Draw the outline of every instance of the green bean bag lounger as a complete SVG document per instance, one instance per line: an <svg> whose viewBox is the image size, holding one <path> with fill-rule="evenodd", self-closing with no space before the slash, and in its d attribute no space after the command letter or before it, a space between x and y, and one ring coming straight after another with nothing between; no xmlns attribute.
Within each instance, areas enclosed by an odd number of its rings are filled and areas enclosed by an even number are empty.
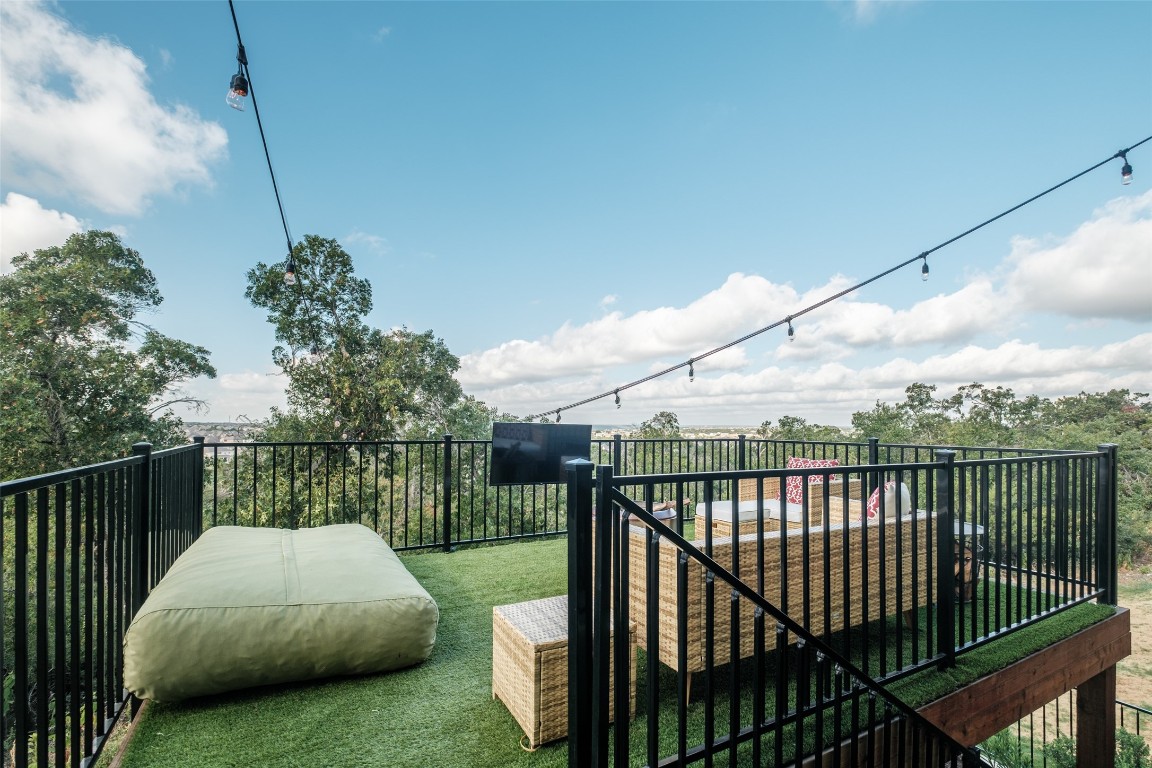
<svg viewBox="0 0 1152 768"><path fill-rule="evenodd" d="M182 554L152 591L130 625L124 639L124 686L139 698L171 701L247 687L332 676L383 672L416 664L428 658L435 642L439 607L374 531L354 523L298 530L220 526L208 530Z"/></svg>

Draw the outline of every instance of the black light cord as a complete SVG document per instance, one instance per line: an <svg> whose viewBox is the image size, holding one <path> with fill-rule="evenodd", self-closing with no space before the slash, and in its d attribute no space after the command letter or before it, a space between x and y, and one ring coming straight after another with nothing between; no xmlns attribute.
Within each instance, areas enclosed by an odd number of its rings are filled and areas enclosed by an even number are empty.
<svg viewBox="0 0 1152 768"><path fill-rule="evenodd" d="M238 60L248 82L249 91L261 139L266 160L287 243L289 261L291 261L291 255L293 244L276 180L254 90L253 83L248 66L245 49L242 40L234 7L233 0L229 0L229 5L238 43Z"/></svg>
<svg viewBox="0 0 1152 768"><path fill-rule="evenodd" d="M791 326L791 320L809 313L860 289L909 265L922 260L927 264L927 256L990 224L1118 158L1126 158L1128 152L1152 140L1150 136L1127 148L1118 151L1113 155L1012 207L961 233L935 246L876 275L791 314L782 319L723 345L697 355L686 361L599 394L571 404L529 416L527 420L531 421L554 413L559 422L561 412L594 402L609 396L614 396L619 407L619 392L648 382L688 366L694 370L695 362L745 342L772 329L785 325Z"/></svg>
<svg viewBox="0 0 1152 768"><path fill-rule="evenodd" d="M296 266L292 255L293 243L279 191L253 87L244 46L242 40L234 7L233 0L229 0L229 5L238 43L237 57L244 75L248 81L248 94L251 98L261 140L287 244L287 254L286 271L292 271L296 279L297 293L307 310L312 311L312 303L303 287L304 277L300 269ZM320 349L319 334L313 324L310 329L312 337L311 350Z"/></svg>

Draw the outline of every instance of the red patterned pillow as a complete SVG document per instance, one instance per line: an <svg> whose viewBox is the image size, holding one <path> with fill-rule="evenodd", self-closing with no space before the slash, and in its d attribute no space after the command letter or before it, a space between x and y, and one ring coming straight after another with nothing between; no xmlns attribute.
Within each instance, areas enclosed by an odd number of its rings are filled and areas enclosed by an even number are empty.
<svg viewBox="0 0 1152 768"><path fill-rule="evenodd" d="M896 489L896 480L890 480L883 485L884 495L885 514L889 517L897 517L897 511L907 514L912 511L911 507L909 491L905 483L900 483L900 509L897 510ZM869 497L866 509L866 518L873 519L879 517L881 507L880 488L876 488Z"/></svg>
<svg viewBox="0 0 1152 768"><path fill-rule="evenodd" d="M838 460L834 459L817 460L800 457L789 457L786 467L790 469L803 468L826 468L839 466ZM785 490L787 503L798 504L803 503L803 478L799 476L787 477ZM808 484L822 484L824 478L820 475L808 475Z"/></svg>
<svg viewBox="0 0 1152 768"><path fill-rule="evenodd" d="M866 514L867 518L872 519L879 517L880 507L880 488L876 487L869 497L866 509ZM885 490L893 486L894 481L890 481L885 484Z"/></svg>

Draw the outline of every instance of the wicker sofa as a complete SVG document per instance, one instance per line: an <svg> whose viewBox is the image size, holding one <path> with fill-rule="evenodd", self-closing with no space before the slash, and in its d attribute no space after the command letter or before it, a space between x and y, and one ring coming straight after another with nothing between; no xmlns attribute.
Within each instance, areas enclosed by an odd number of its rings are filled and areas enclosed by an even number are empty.
<svg viewBox="0 0 1152 768"><path fill-rule="evenodd" d="M921 512L897 519L840 522L827 527L813 526L766 531L763 535L764 596L812 633L819 635L881 618L897 616L930 603L929 552L934 550L934 514ZM659 620L657 656L662 663L676 670L679 653L678 627L681 619L687 626L687 673L699 672L706 668L706 569L690 558L687 565L687 614L679 618L677 603L677 569L679 550L663 538L657 551ZM637 623L637 645L648 647L646 556L644 529L632 525L629 548L629 588L630 616ZM758 533L737 537L713 537L711 557L755 589L758 582ZM717 665L730 661L729 590L716 581L713 662ZM746 603L740 609L740 657L754 654L754 609ZM767 621L766 643L774 646L775 621ZM703 550L706 542L697 540L694 545Z"/></svg>

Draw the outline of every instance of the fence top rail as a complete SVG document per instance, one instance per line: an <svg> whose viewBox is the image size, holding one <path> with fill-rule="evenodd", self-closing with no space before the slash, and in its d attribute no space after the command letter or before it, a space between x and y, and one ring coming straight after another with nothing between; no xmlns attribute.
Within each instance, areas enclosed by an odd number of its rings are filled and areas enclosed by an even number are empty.
<svg viewBox="0 0 1152 768"><path fill-rule="evenodd" d="M651 484L673 484L681 482L717 482L757 478L782 477L806 475L852 475L874 473L889 475L895 472L914 472L944 467L944 462L935 459L927 461L912 461L881 464L848 464L826 467L784 468L706 471L633 475L614 474L614 482L620 486L639 486ZM955 467L992 466L1034 464L1055 460L1065 461L1081 459L1096 459L1104 454L1100 451L1053 451L1031 455L955 460ZM944 447L935 450L952 450Z"/></svg>
<svg viewBox="0 0 1152 768"><path fill-rule="evenodd" d="M828 446L864 449L871 444L867 441L790 440L741 435L730 437L672 437L654 438L622 437L619 433L609 437L592 437L592 444L612 444L618 437L623 442L640 444L699 443L731 444L743 439L746 443L761 444ZM443 444L444 438L380 440L256 441L205 441L201 444L207 448L237 447L314 446L399 445L415 444L438 445ZM915 450L922 451L951 450L967 453L989 453L1002 454L1009 453L1022 456L1084 453L1077 449L1028 448L1004 446L972 446L877 442L877 448L884 450ZM492 442L488 439L454 439L457 445L474 444L488 445Z"/></svg>
<svg viewBox="0 0 1152 768"><path fill-rule="evenodd" d="M156 459L193 451L199 450L199 444L193 443L184 445L151 451L151 458Z"/></svg>
<svg viewBox="0 0 1152 768"><path fill-rule="evenodd" d="M810 475L859 475L871 473L891 473L895 471L924 471L944 467L945 463L941 461L929 461L892 464L863 465L843 465L824 467L785 468L709 471L634 475L613 474L613 484L618 487L685 483L737 481L744 479L769 478Z"/></svg>
<svg viewBox="0 0 1152 768"><path fill-rule="evenodd" d="M202 443L204 448L262 448L285 447L303 447L316 446L348 448L362 446L430 445L439 446L444 444L444 439L417 439L413 440L358 440L316 441L280 441L262 442L258 441L214 442L206 441ZM453 443L478 442L487 444L491 441L457 441Z"/></svg>
<svg viewBox="0 0 1152 768"><path fill-rule="evenodd" d="M1121 700L1117 699L1115 703L1119 706L1126 709L1133 710L1142 714L1152 716L1152 709L1140 705L1134 704Z"/></svg>
<svg viewBox="0 0 1152 768"><path fill-rule="evenodd" d="M1081 459L1096 459L1105 454L1101 451L1065 451L1056 450L1030 455L1006 456L990 458L961 459L957 457L956 466L992 466L1010 464L1032 464L1055 460L1067 461Z"/></svg>
<svg viewBox="0 0 1152 768"><path fill-rule="evenodd" d="M0 482L0 499L37 490L41 488L51 487L77 479L103 474L131 466L143 464L145 458L141 455L134 455L106 462L8 481Z"/></svg>
<svg viewBox="0 0 1152 768"><path fill-rule="evenodd" d="M927 450L936 450L943 449L969 453L976 452L999 453L1011 453L1024 456L1040 454L1044 455L1081 452L1075 449L1060 449L1030 448L1003 446L970 446L948 445L907 444L899 443L878 443L878 449Z"/></svg>

